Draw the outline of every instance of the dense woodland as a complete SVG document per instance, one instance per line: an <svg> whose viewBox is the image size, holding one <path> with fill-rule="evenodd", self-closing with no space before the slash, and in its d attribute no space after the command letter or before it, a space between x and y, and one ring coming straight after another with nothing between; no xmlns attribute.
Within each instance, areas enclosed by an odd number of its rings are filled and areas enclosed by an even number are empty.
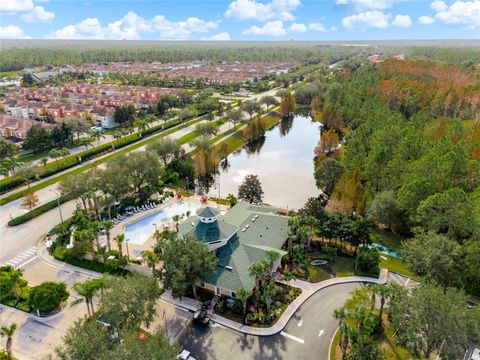
<svg viewBox="0 0 480 360"><path fill-rule="evenodd" d="M321 74L297 91L297 101L306 102L311 101L311 107L326 128L322 133L322 140L316 150L315 176L319 187L330 196L328 208L354 217L359 216L368 218L382 228L414 238L405 244L405 254L413 264L412 269L419 275L429 277L441 285L462 287L472 293L480 294L480 275L472 260L480 255L480 139L480 82L477 71L459 66L422 61L391 61L374 65L352 66L339 70L335 77L323 78ZM442 271L431 274L441 260L447 263ZM337 148L341 137L345 138L345 146Z"/></svg>

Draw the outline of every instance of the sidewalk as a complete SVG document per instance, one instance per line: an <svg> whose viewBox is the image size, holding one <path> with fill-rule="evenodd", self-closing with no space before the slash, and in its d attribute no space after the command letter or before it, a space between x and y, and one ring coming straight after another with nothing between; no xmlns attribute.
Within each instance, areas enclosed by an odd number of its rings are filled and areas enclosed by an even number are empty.
<svg viewBox="0 0 480 360"><path fill-rule="evenodd" d="M330 286L342 284L358 282L378 284L386 284L389 270L381 269L379 278L375 278L362 276L354 276L330 279L317 283L310 283L300 280L294 280L290 282L291 286L302 289L302 292L288 307L277 322L272 327L264 328L252 327L238 323L215 314L211 314L211 319L217 323L245 334L260 336L270 336L281 332L291 318L300 307L304 303L312 296L319 291ZM161 298L166 301L171 303L176 306L186 309L190 311L195 311L200 308L201 303L192 299L187 298L177 299L173 298L169 291L166 291ZM286 283L280 280L279 283Z"/></svg>

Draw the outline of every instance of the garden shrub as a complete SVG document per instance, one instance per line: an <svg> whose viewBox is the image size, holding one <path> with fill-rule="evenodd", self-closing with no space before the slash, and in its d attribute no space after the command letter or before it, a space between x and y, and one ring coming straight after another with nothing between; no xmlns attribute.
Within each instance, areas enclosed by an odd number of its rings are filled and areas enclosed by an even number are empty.
<svg viewBox="0 0 480 360"><path fill-rule="evenodd" d="M55 310L60 304L68 299L69 293L66 288L66 284L57 282L45 282L41 284L32 288L30 292L29 301L30 305L34 310L38 310L42 312L49 312Z"/></svg>

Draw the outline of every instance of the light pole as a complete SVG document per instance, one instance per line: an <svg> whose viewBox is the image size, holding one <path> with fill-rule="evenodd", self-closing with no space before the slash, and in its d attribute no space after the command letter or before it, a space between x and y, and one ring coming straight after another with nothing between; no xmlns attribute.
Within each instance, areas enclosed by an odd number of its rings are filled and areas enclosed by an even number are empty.
<svg viewBox="0 0 480 360"><path fill-rule="evenodd" d="M126 242L127 257L129 261L130 259L129 250L128 243L130 239L126 239L125 244Z"/></svg>
<svg viewBox="0 0 480 360"><path fill-rule="evenodd" d="M51 192L55 193L55 194L57 198L57 201L60 217L62 225L64 223L61 209L60 201L60 197L58 192L54 190L50 189Z"/></svg>
<svg viewBox="0 0 480 360"><path fill-rule="evenodd" d="M151 224L155 227L155 232L157 232L158 231L157 226L157 224L155 223Z"/></svg>

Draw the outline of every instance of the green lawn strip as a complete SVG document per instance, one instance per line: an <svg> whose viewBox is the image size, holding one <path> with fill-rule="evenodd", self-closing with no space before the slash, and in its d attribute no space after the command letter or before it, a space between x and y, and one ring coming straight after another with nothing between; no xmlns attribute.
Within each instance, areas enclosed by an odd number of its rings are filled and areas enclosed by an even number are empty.
<svg viewBox="0 0 480 360"><path fill-rule="evenodd" d="M386 254L380 253L380 267L388 270L411 278L418 281L421 281L421 278L413 273L409 268L408 263L398 258L393 257Z"/></svg>
<svg viewBox="0 0 480 360"><path fill-rule="evenodd" d="M75 174L80 173L89 169L93 166L96 166L110 160L115 156L128 153L129 152L145 145L155 140L169 135L177 131L203 120L204 119L195 119L197 120L188 122L170 129L160 134L128 146L94 162L77 168L60 175L48 179L39 184L31 186L31 191L35 192L62 180L66 177ZM8 203L16 200L26 195L30 190L25 189L8 196L0 200L0 207Z"/></svg>
<svg viewBox="0 0 480 360"><path fill-rule="evenodd" d="M335 262L332 267L332 269L335 273L337 277L355 276L355 259L353 258L341 257L336 257L334 260Z"/></svg>
<svg viewBox="0 0 480 360"><path fill-rule="evenodd" d="M336 360L336 354L337 346L339 345L340 337L340 331L336 330L335 334L331 343L330 354L330 360Z"/></svg>

